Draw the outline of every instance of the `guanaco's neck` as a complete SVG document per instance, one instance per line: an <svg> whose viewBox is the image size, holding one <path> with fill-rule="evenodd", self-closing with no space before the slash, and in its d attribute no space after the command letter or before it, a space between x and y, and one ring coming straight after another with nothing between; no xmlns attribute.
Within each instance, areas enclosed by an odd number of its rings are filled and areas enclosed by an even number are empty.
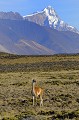
<svg viewBox="0 0 79 120"><path fill-rule="evenodd" d="M32 91L34 95L35 93L35 89L34 91L35 85L34 81L32 84Z"/></svg>

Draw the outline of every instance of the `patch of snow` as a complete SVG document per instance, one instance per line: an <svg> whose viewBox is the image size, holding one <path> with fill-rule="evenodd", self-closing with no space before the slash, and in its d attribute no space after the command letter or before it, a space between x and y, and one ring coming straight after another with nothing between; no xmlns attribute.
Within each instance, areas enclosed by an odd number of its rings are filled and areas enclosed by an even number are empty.
<svg viewBox="0 0 79 120"><path fill-rule="evenodd" d="M23 18L32 16L36 15L40 13L43 13L43 11L39 12L37 12L32 14L23 16Z"/></svg>

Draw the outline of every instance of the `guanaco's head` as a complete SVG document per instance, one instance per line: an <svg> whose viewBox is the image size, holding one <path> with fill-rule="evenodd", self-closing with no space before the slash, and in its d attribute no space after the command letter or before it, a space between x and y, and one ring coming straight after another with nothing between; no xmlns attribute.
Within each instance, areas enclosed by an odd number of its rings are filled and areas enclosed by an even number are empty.
<svg viewBox="0 0 79 120"><path fill-rule="evenodd" d="M36 83L36 79L35 81L33 78L32 83Z"/></svg>

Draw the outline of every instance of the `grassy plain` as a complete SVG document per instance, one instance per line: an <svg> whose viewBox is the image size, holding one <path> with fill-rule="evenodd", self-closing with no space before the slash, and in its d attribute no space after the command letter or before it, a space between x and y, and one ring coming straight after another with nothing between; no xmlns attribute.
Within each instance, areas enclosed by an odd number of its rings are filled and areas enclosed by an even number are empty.
<svg viewBox="0 0 79 120"><path fill-rule="evenodd" d="M0 119L3 120L79 120L79 55L64 55L44 56L20 56L5 54L1 53L0 56ZM32 79L36 79L37 81L37 85L41 86L44 90L44 97L43 95L44 102L44 106L39 108L39 104L40 100L38 97L37 103L33 108L32 101L32 97L31 93L32 85Z"/></svg>

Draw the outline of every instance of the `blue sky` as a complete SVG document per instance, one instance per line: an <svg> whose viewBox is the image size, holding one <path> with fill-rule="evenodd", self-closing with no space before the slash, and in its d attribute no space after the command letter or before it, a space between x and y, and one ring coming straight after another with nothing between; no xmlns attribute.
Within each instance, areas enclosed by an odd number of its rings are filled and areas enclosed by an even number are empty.
<svg viewBox="0 0 79 120"><path fill-rule="evenodd" d="M55 10L58 14L62 20L63 20L67 23L75 27L79 30L79 0L0 0L0 11L8 12L9 11L18 12L22 15L27 15L33 13L37 11L40 11L49 5L51 5Z"/></svg>

